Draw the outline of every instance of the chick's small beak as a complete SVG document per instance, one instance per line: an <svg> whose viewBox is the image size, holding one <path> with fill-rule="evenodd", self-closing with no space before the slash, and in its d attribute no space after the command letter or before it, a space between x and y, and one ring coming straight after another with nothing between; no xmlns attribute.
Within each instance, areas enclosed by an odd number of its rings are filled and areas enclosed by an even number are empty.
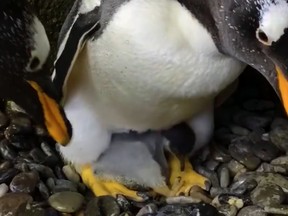
<svg viewBox="0 0 288 216"><path fill-rule="evenodd" d="M278 84L280 92L283 105L287 114L288 114L288 80L285 76L284 71L277 65L276 64L276 69L278 81Z"/></svg>
<svg viewBox="0 0 288 216"><path fill-rule="evenodd" d="M44 117L45 123L45 125L49 133L54 140L60 144L64 146L68 144L71 138L71 134L69 133L69 129L67 128L67 124L64 118L63 113L59 104L52 98L48 96L36 82L32 81L28 81L28 82L37 92L39 99L40 102L43 108Z"/></svg>

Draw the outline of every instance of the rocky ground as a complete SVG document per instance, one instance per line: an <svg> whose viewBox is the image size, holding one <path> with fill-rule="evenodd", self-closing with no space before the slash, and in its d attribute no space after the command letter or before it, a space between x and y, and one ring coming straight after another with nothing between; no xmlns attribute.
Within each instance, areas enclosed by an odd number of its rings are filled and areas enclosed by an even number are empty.
<svg viewBox="0 0 288 216"><path fill-rule="evenodd" d="M154 216L212 216L217 215L236 216L245 216L288 215L287 193L288 189L288 154L288 122L285 118L279 101L265 80L251 71L247 71L241 80L239 91L217 111L215 137L212 145L203 150L197 158L193 158L193 165L196 170L210 179L212 185L209 192L204 192L194 187L196 196L193 203L178 205L169 204L161 202L152 202L141 205L129 202L124 197L120 197L116 200L110 197L102 197L94 198L81 182L79 176L69 165L65 165L61 160L51 141L42 129L34 125L26 115L11 108L11 103L7 106L2 105L0 116L0 216L8 215L27 216L56 216L60 215L115 216L121 215Z"/></svg>

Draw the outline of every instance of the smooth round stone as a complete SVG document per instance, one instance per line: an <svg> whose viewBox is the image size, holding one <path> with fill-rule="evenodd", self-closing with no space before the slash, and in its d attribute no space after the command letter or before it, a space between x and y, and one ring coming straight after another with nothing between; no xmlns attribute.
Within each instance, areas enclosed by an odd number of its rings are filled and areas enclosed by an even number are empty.
<svg viewBox="0 0 288 216"><path fill-rule="evenodd" d="M224 163L230 161L231 159L231 157L228 151L222 147L218 145L214 145L216 146L213 146L213 149L211 153L211 157L216 161Z"/></svg>
<svg viewBox="0 0 288 216"><path fill-rule="evenodd" d="M230 188L230 192L233 194L241 195L245 193L246 191L250 191L254 189L257 185L257 181L253 179L244 179L237 181L233 182L233 184L231 184Z"/></svg>
<svg viewBox="0 0 288 216"><path fill-rule="evenodd" d="M244 111L237 113L234 117L234 121L235 123L244 127L251 130L255 130L261 128L265 128L271 123L272 119L271 117L261 115L253 113L247 112L242 112Z"/></svg>
<svg viewBox="0 0 288 216"><path fill-rule="evenodd" d="M255 206L248 206L243 208L238 212L237 216L267 216L267 212L266 214L265 212L261 207Z"/></svg>
<svg viewBox="0 0 288 216"><path fill-rule="evenodd" d="M56 179L55 183L57 184L54 187L53 192L56 193L56 192L69 191L77 192L77 185L74 183L68 180L62 179Z"/></svg>
<svg viewBox="0 0 288 216"><path fill-rule="evenodd" d="M0 197L2 197L8 192L9 188L5 183L1 183L3 184L0 184Z"/></svg>
<svg viewBox="0 0 288 216"><path fill-rule="evenodd" d="M232 157L236 160L243 164L246 167L251 170L255 170L259 165L261 162L261 160L255 156L252 152L251 145L252 144L248 142L246 138L241 138L237 139L234 139L232 143L229 147L229 151Z"/></svg>
<svg viewBox="0 0 288 216"><path fill-rule="evenodd" d="M136 216L146 216L148 214L154 214L156 213L158 208L157 207L156 205L152 203L153 204L149 204L140 209Z"/></svg>
<svg viewBox="0 0 288 216"><path fill-rule="evenodd" d="M261 141L256 142L252 144L252 150L255 156L256 156L262 160L262 161L266 161L268 162L279 156L280 152L278 148L269 141L265 141L261 140Z"/></svg>
<svg viewBox="0 0 288 216"><path fill-rule="evenodd" d="M256 171L258 172L262 172L275 173L287 174L287 168L284 166L279 165L281 166L279 166L266 163L262 163L257 169Z"/></svg>
<svg viewBox="0 0 288 216"><path fill-rule="evenodd" d="M48 201L51 206L52 207L57 210L61 212L68 213L73 213L79 210L81 207L84 201L84 197L80 194L76 192L66 191L64 192L62 192L56 193L49 197Z"/></svg>
<svg viewBox="0 0 288 216"><path fill-rule="evenodd" d="M17 153L14 150L10 148L10 144L11 145L8 140L4 139L1 141L0 142L0 156L1 154L3 158L7 160L12 160L16 158L17 157Z"/></svg>
<svg viewBox="0 0 288 216"><path fill-rule="evenodd" d="M17 192L32 193L35 189L39 181L39 176L37 172L24 172L19 174L14 177L10 184L10 190L13 192Z"/></svg>
<svg viewBox="0 0 288 216"><path fill-rule="evenodd" d="M230 205L226 204L227 205L223 205L218 208L219 213L223 214L223 216L236 216L238 211L238 210L234 205Z"/></svg>
<svg viewBox="0 0 288 216"><path fill-rule="evenodd" d="M120 213L120 208L118 204L117 203L116 199L110 196L99 196L101 197L92 198L94 199L90 200L86 208L85 213L86 216L96 216L109 215L113 215L118 216Z"/></svg>
<svg viewBox="0 0 288 216"><path fill-rule="evenodd" d="M288 166L288 157L286 154L285 156L281 156L272 160L270 163L272 165L283 165Z"/></svg>
<svg viewBox="0 0 288 216"><path fill-rule="evenodd" d="M259 184L251 193L251 199L253 203L253 204L261 206L271 206L280 204L284 202L285 198L285 194L281 187L275 184Z"/></svg>
<svg viewBox="0 0 288 216"><path fill-rule="evenodd" d="M288 127L288 120L286 118L282 118L278 117L274 119L271 124L270 127L272 129L279 127Z"/></svg>
<svg viewBox="0 0 288 216"><path fill-rule="evenodd" d="M14 177L16 175L19 173L19 170L15 169L16 168L12 168L7 170L1 171L0 172L0 184L5 183L9 183Z"/></svg>
<svg viewBox="0 0 288 216"><path fill-rule="evenodd" d="M46 160L47 156L43 153L43 151L38 148L35 148L31 150L29 154L36 163L42 163Z"/></svg>
<svg viewBox="0 0 288 216"><path fill-rule="evenodd" d="M228 187L230 183L230 175L229 170L228 168L224 166L224 167L219 168L219 174L220 186L224 188Z"/></svg>
<svg viewBox="0 0 288 216"><path fill-rule="evenodd" d="M4 170L6 170L12 167L14 165L9 161L5 161L1 163L0 166L0 172Z"/></svg>
<svg viewBox="0 0 288 216"><path fill-rule="evenodd" d="M213 216L217 215L218 212L216 208L208 204L201 203L199 204L179 205L167 205L163 207L157 212L156 216L201 216Z"/></svg>
<svg viewBox="0 0 288 216"><path fill-rule="evenodd" d="M206 168L212 171L215 171L218 166L219 166L220 162L216 161L212 159L211 159L207 161L206 161L204 165L206 167L208 167Z"/></svg>
<svg viewBox="0 0 288 216"><path fill-rule="evenodd" d="M23 133L32 132L33 130L32 123L28 116L24 114L17 114L11 118L10 126L19 128L19 130Z"/></svg>
<svg viewBox="0 0 288 216"><path fill-rule="evenodd" d="M9 122L9 118L2 112L0 112L0 129L4 129L7 125L8 127Z"/></svg>
<svg viewBox="0 0 288 216"><path fill-rule="evenodd" d="M11 215L16 215L16 213L21 206L21 205L26 203L30 203L34 200L33 199L30 195L23 193L7 193L7 194L0 198L0 215L6 216Z"/></svg>
<svg viewBox="0 0 288 216"><path fill-rule="evenodd" d="M233 133L237 135L243 136L247 136L250 132L249 130L243 127L235 125L231 125L233 126L230 126L230 128L232 132Z"/></svg>
<svg viewBox="0 0 288 216"><path fill-rule="evenodd" d="M30 170L36 170L40 175L41 176L45 178L56 178L54 173L52 169L50 167L42 165L43 164L29 163L28 166Z"/></svg>
<svg viewBox="0 0 288 216"><path fill-rule="evenodd" d="M236 173L237 173L244 168L244 165L233 159L229 161L227 166L232 175L236 175Z"/></svg>
<svg viewBox="0 0 288 216"><path fill-rule="evenodd" d="M286 152L288 152L288 144L287 146L288 140L288 126L284 126L280 127L277 127L271 130L269 134L270 139L272 143L278 147L280 149Z"/></svg>
<svg viewBox="0 0 288 216"><path fill-rule="evenodd" d="M81 182L80 181L80 177L78 173L76 173L76 172L71 166L67 165L65 165L62 169L63 172L67 178L69 180L75 183Z"/></svg>
<svg viewBox="0 0 288 216"><path fill-rule="evenodd" d="M249 100L243 103L243 108L249 111L262 111L270 109L272 109L276 106L275 105L273 101L257 99L253 99Z"/></svg>
<svg viewBox="0 0 288 216"><path fill-rule="evenodd" d="M28 204L29 205L22 204L18 210L16 214L16 216L46 216L45 211L43 208L37 207L32 205L32 206Z"/></svg>
<svg viewBox="0 0 288 216"><path fill-rule="evenodd" d="M44 184L41 180L37 186L40 193L45 200L47 200L49 198L50 194L49 190L45 184Z"/></svg>

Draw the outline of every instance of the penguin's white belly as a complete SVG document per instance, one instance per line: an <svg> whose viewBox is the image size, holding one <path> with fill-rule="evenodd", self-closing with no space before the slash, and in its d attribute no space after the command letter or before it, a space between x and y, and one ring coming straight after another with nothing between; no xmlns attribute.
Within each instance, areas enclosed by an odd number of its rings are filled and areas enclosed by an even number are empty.
<svg viewBox="0 0 288 216"><path fill-rule="evenodd" d="M218 93L236 78L244 68L243 64L218 52L209 33L189 12L176 1L162 0L139 0L137 1L129 1L126 5L121 7L104 30L101 36L95 40L89 41L79 57L71 74L71 80L74 76L73 91L68 91L71 96L74 91L84 91L78 99L88 104L92 102L97 114L109 128L141 130L165 128L184 120L188 120L203 109L214 97ZM78 84L83 80L82 86ZM83 90L83 84L87 87Z"/></svg>

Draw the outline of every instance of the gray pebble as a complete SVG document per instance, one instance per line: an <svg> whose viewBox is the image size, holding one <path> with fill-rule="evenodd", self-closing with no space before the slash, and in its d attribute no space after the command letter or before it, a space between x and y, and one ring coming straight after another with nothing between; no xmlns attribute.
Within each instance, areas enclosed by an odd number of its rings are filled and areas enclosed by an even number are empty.
<svg viewBox="0 0 288 216"><path fill-rule="evenodd" d="M76 172L71 166L67 165L65 165L62 169L63 172L67 178L69 180L75 183L81 182L80 181L80 177L78 173L76 173Z"/></svg>
<svg viewBox="0 0 288 216"><path fill-rule="evenodd" d="M109 196L99 196L101 197L92 198L94 199L90 200L86 208L85 213L86 216L100 216L104 215L111 216L116 216L120 215L120 208L116 201L113 197Z"/></svg>
<svg viewBox="0 0 288 216"><path fill-rule="evenodd" d="M253 179L241 179L241 180L233 182L230 187L230 192L233 194L241 195L248 191L250 191L254 189L257 185L257 181Z"/></svg>
<svg viewBox="0 0 288 216"><path fill-rule="evenodd" d="M74 183L68 180L60 179L56 179L55 183L56 185L54 187L53 192L56 193L56 192L69 191L77 192L77 184Z"/></svg>
<svg viewBox="0 0 288 216"><path fill-rule="evenodd" d="M216 161L224 163L230 161L231 159L231 157L228 151L224 148L219 145L213 145L213 148L211 153L211 157Z"/></svg>
<svg viewBox="0 0 288 216"><path fill-rule="evenodd" d="M18 210L17 209L17 213L16 216L46 216L45 211L43 208L28 204L29 205L23 204L22 204Z"/></svg>
<svg viewBox="0 0 288 216"><path fill-rule="evenodd" d="M4 159L8 160L12 160L16 158L17 157L17 153L9 147L10 144L8 140L4 139L1 141L0 142L0 153Z"/></svg>
<svg viewBox="0 0 288 216"><path fill-rule="evenodd" d="M30 203L34 200L33 199L30 195L23 193L8 193L6 194L0 198L0 210L1 216L3 215L4 216L16 215L16 214L18 210L21 206L23 204Z"/></svg>
<svg viewBox="0 0 288 216"><path fill-rule="evenodd" d="M29 154L30 157L31 155L31 157L36 163L40 163L40 164L44 162L46 160L47 156L38 148L35 148L31 150Z"/></svg>
<svg viewBox="0 0 288 216"><path fill-rule="evenodd" d="M236 216L238 211L238 210L234 205L230 205L226 204L227 205L223 205L218 208L219 213L223 214L223 216Z"/></svg>
<svg viewBox="0 0 288 216"><path fill-rule="evenodd" d="M272 129L279 127L288 127L288 120L285 118L275 117L277 118L274 118L270 126L271 130Z"/></svg>
<svg viewBox="0 0 288 216"><path fill-rule="evenodd" d="M283 165L288 166L288 157L286 154L285 156L281 156L272 160L270 163L273 165Z"/></svg>
<svg viewBox="0 0 288 216"><path fill-rule="evenodd" d="M7 116L2 112L0 110L0 128L1 130L8 126L9 122L9 120Z"/></svg>
<svg viewBox="0 0 288 216"><path fill-rule="evenodd" d="M288 152L288 144L287 146L288 140L288 126L283 126L281 127L276 127L270 131L269 135L271 142L277 146L280 149L286 152Z"/></svg>
<svg viewBox="0 0 288 216"><path fill-rule="evenodd" d="M212 159L211 159L207 161L206 161L204 165L204 167L205 167L210 170L213 171L215 171L218 166L219 166L220 162Z"/></svg>
<svg viewBox="0 0 288 216"><path fill-rule="evenodd" d="M220 186L224 188L228 187L230 183L230 176L229 169L225 166L223 166L218 169L219 174Z"/></svg>
<svg viewBox="0 0 288 216"><path fill-rule="evenodd" d="M11 162L12 161L5 161L1 163L0 164L0 172L4 170L6 170L12 167L13 166Z"/></svg>
<svg viewBox="0 0 288 216"><path fill-rule="evenodd" d="M233 159L229 161L227 166L229 170L232 175L236 175L236 173L237 173L244 168L244 165L237 161Z"/></svg>
<svg viewBox="0 0 288 216"><path fill-rule="evenodd" d="M14 177L16 175L19 173L19 170L12 168L11 169L5 170L0 172L0 184L5 183L9 183Z"/></svg>
<svg viewBox="0 0 288 216"><path fill-rule="evenodd" d="M281 187L278 186L278 185L266 183L263 183L259 185L251 192L251 199L254 204L257 205L264 207L265 206L271 206L283 203L285 199L285 194Z"/></svg>
<svg viewBox="0 0 288 216"><path fill-rule="evenodd" d="M273 214L273 216L288 215L288 205L279 205L277 206L266 206L264 207L264 211L269 214Z"/></svg>
<svg viewBox="0 0 288 216"><path fill-rule="evenodd" d="M235 123L244 127L251 130L255 130L261 128L265 128L271 123L272 119L271 117L253 113L241 111L235 115L233 119Z"/></svg>
<svg viewBox="0 0 288 216"><path fill-rule="evenodd" d="M217 196L221 194L225 194L229 192L230 191L226 188L216 187L211 187L209 192L210 192L211 197L215 198Z"/></svg>
<svg viewBox="0 0 288 216"><path fill-rule="evenodd" d="M279 174L275 173L269 173L251 172L246 172L248 173L244 173L234 178L235 181L239 181L245 179L252 179L256 180L258 184L263 183L279 185L286 194L288 191L288 180L283 176Z"/></svg>
<svg viewBox="0 0 288 216"><path fill-rule="evenodd" d="M262 207L254 206L247 206L243 208L242 208L237 215L238 216L267 216L267 213L265 213L264 209L260 208Z"/></svg>
<svg viewBox="0 0 288 216"><path fill-rule="evenodd" d="M263 172L276 173L287 174L287 168L283 166L279 166L266 163L262 163L257 169L256 171L259 172Z"/></svg>
<svg viewBox="0 0 288 216"><path fill-rule="evenodd" d="M232 132L233 133L237 135L243 136L247 136L250 132L249 130L243 127L237 125L234 125L230 126L230 128Z"/></svg>
<svg viewBox="0 0 288 216"><path fill-rule="evenodd" d="M1 183L3 184L0 184L0 197L4 196L7 192L8 192L9 188L5 183Z"/></svg>
<svg viewBox="0 0 288 216"><path fill-rule="evenodd" d="M258 99L251 99L243 103L244 110L245 109L249 111L262 111L272 109L276 106L275 105L273 101Z"/></svg>
<svg viewBox="0 0 288 216"><path fill-rule="evenodd" d="M39 181L39 176L37 172L29 172L23 173L25 172L21 173L20 173L14 177L9 186L11 191L14 192L32 193L35 189Z"/></svg>
<svg viewBox="0 0 288 216"><path fill-rule="evenodd" d="M40 193L42 197L46 200L49 198L50 194L48 187L41 181L40 181L37 186Z"/></svg>
<svg viewBox="0 0 288 216"><path fill-rule="evenodd" d="M50 167L45 166L41 164L31 163L28 164L30 170L36 170L40 175L41 176L45 178L55 178L55 175L53 171Z"/></svg>
<svg viewBox="0 0 288 216"><path fill-rule="evenodd" d="M238 161L244 165L249 169L251 170L255 170L259 165L261 162L262 161L258 158L252 153L251 144L246 138L241 138L237 139L234 139L229 147L229 151L231 155L234 159Z"/></svg>
<svg viewBox="0 0 288 216"><path fill-rule="evenodd" d="M274 144L269 141L265 141L261 140L256 142L252 144L252 150L255 156L256 156L262 160L263 161L269 162L275 158L279 156L280 152L280 151Z"/></svg>
<svg viewBox="0 0 288 216"><path fill-rule="evenodd" d="M56 193L49 197L48 201L51 206L52 207L61 212L68 213L73 213L79 210L81 207L84 201L84 197L80 194L75 192L65 191L66 192L62 192Z"/></svg>

